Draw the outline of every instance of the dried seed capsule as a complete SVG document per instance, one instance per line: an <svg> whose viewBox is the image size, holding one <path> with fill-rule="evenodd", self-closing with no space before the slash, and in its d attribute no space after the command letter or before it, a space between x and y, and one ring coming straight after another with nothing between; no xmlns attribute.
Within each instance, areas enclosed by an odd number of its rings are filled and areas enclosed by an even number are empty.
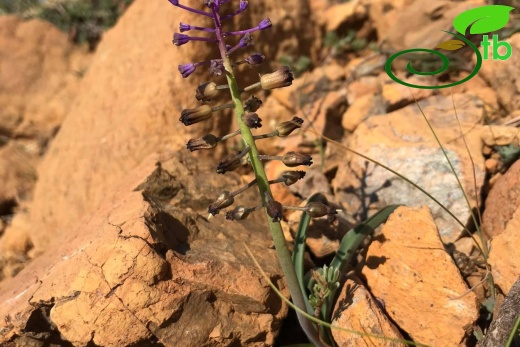
<svg viewBox="0 0 520 347"><path fill-rule="evenodd" d="M262 103L262 101L258 98L253 95L250 99L246 101L244 106L244 110L251 112L255 112L261 107Z"/></svg>
<svg viewBox="0 0 520 347"><path fill-rule="evenodd" d="M315 218L322 217L326 215L332 215L337 214L337 211L329 206L319 202L309 202L305 207L305 209L307 213L310 217Z"/></svg>
<svg viewBox="0 0 520 347"><path fill-rule="evenodd" d="M212 134L208 134L198 139L190 139L187 144L187 149L193 152L194 151L205 149L211 149L216 147L218 143L218 138Z"/></svg>
<svg viewBox="0 0 520 347"><path fill-rule="evenodd" d="M230 154L222 161L218 164L216 171L219 174L223 174L229 171L233 171L239 167L242 163L242 157L239 155Z"/></svg>
<svg viewBox="0 0 520 347"><path fill-rule="evenodd" d="M238 206L233 209L233 210L226 213L226 219L229 220L242 220L246 219L249 215L250 214L250 210L243 206Z"/></svg>
<svg viewBox="0 0 520 347"><path fill-rule="evenodd" d="M183 124L187 126L200 122L210 119L212 117L213 109L208 105L202 105L192 109L186 109L182 110L180 120Z"/></svg>
<svg viewBox="0 0 520 347"><path fill-rule="evenodd" d="M229 191L223 191L219 196L215 202L211 204L208 208L208 212L213 215L215 215L219 213L221 209L228 207L234 203L234 198Z"/></svg>
<svg viewBox="0 0 520 347"><path fill-rule="evenodd" d="M262 127L261 121L263 120L255 113L250 112L252 113L247 113L244 117L244 121L246 125L250 128L254 128L254 129Z"/></svg>
<svg viewBox="0 0 520 347"><path fill-rule="evenodd" d="M298 166L303 165L309 166L312 165L312 157L309 155L292 151L291 151L287 153L282 157L282 161L286 166L290 167L294 167Z"/></svg>
<svg viewBox="0 0 520 347"><path fill-rule="evenodd" d="M217 87L216 83L212 82L208 82L210 83L206 83L199 85L196 91L196 99L199 101L209 101L213 98L217 97L220 93L220 91Z"/></svg>
<svg viewBox="0 0 520 347"><path fill-rule="evenodd" d="M268 90L285 87L291 85L293 80L294 80L294 76L292 71L289 66L284 66L272 73L266 74L261 76L260 81L261 86L264 90Z"/></svg>
<svg viewBox="0 0 520 347"><path fill-rule="evenodd" d="M301 127L303 123L303 119L298 117L292 117L294 118L290 121L286 121L281 123L277 125L276 129L278 132L278 136L281 137L285 137L292 133L295 130Z"/></svg>
<svg viewBox="0 0 520 347"><path fill-rule="evenodd" d="M268 215L271 217L273 222L279 222L282 218L283 208L281 203L272 199L268 199L266 208L267 210Z"/></svg>
<svg viewBox="0 0 520 347"><path fill-rule="evenodd" d="M286 186L289 186L295 183L300 179L304 178L304 177L306 173L303 171L284 171L280 176L280 177L285 179L285 182L284 182Z"/></svg>

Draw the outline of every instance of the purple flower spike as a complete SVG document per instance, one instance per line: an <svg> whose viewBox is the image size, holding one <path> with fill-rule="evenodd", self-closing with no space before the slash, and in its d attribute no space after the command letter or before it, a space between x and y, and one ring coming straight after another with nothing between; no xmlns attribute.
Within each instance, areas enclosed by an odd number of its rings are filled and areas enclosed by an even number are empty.
<svg viewBox="0 0 520 347"><path fill-rule="evenodd" d="M180 32L183 32L191 30L191 26L187 24L181 22L180 25Z"/></svg>
<svg viewBox="0 0 520 347"><path fill-rule="evenodd" d="M183 78L187 78L188 77L195 71L196 67L196 65L192 63L188 64L180 65L178 67L179 72L182 74Z"/></svg>
<svg viewBox="0 0 520 347"><path fill-rule="evenodd" d="M264 18L266 19L262 20L258 26L259 29L262 30L269 28L273 25L272 24L269 18Z"/></svg>
<svg viewBox="0 0 520 347"><path fill-rule="evenodd" d="M175 32L173 41L174 45L179 46L189 42L190 38L188 35L176 33Z"/></svg>

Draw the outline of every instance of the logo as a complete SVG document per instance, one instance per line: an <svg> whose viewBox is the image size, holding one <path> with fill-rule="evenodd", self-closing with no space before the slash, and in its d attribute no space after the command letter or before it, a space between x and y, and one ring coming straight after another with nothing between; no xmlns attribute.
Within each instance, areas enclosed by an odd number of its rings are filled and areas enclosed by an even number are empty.
<svg viewBox="0 0 520 347"><path fill-rule="evenodd" d="M407 65L407 70L413 74L423 76L433 76L442 73L448 69L450 63L447 56L436 50L419 48L406 50L397 53L391 56L387 61L385 65L385 69L390 78L396 82L409 87L425 89L438 89L450 87L466 82L475 76L481 68L483 59L486 60L490 59L489 54L489 47L492 46L491 59L496 60L506 60L510 58L512 54L512 48L509 43L499 41L496 34L489 37L488 33L496 31L504 27L508 23L510 13L514 8L509 6L497 5L490 5L476 8L466 11L460 14L454 19L453 26L458 33L445 32L455 37L454 39L442 42L435 48L448 51L455 51L466 46L470 47L476 55L476 64L474 68L468 76L460 81L438 86L424 86L409 83L401 80L394 75L391 69L392 62L397 58L405 54L422 52L432 54L438 57L442 62L442 66L438 69L434 71L422 72L413 68L410 61ZM481 44L483 48L483 56L475 45L464 37L469 27L469 34L478 35L484 35ZM504 48L501 53L498 49L502 47Z"/></svg>

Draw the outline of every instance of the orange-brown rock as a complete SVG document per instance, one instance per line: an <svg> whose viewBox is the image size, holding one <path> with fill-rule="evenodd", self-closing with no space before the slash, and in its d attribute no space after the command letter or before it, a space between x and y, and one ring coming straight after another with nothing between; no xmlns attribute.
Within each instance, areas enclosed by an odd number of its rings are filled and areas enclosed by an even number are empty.
<svg viewBox="0 0 520 347"><path fill-rule="evenodd" d="M462 193L444 155L416 104L414 104L385 115L371 116L357 127L352 137L344 140L343 144L360 153L385 165L408 178L431 194L463 222L470 218L470 211ZM333 187L339 201L343 201L350 213L359 215L356 224L382 207L392 204L404 204L412 206L427 204L432 210L442 238L446 242L454 242L461 234L462 226L423 193L389 171L368 161L364 158L350 153L346 153L341 168L333 181ZM482 117L482 104L479 99L471 95L454 94L454 99L462 129L471 152L475 167L472 166L455 117L451 100L442 96L435 96L421 100L419 104L444 146L471 204L475 206L475 193L479 196L485 174L484 159L481 153L481 144L480 133L475 130L475 125ZM477 192L475 192L473 175L474 169L476 173Z"/></svg>
<svg viewBox="0 0 520 347"><path fill-rule="evenodd" d="M520 246L520 236L518 231L520 230L520 206L517 203L516 210L506 224L503 232L497 235L492 239L491 244L489 258L489 265L491 266L493 278L495 282L506 295L520 275L520 257L517 251Z"/></svg>
<svg viewBox="0 0 520 347"><path fill-rule="evenodd" d="M389 218L387 222L382 228L380 234L369 247L363 272L372 294L384 304L385 310L396 325L408 333L414 341L429 345L438 345L440 340L444 346L457 346L465 335L464 327L477 319L478 312L473 292L465 293L468 289L451 257L445 251L432 217L427 207L418 208L400 207Z"/></svg>
<svg viewBox="0 0 520 347"><path fill-rule="evenodd" d="M520 205L520 161L516 161L500 179L496 181L488 195L485 206L486 207L483 214L483 219L482 228L486 235L490 238L500 235L505 229Z"/></svg>
<svg viewBox="0 0 520 347"><path fill-rule="evenodd" d="M245 251L246 242L268 276L287 294L271 244L270 235L264 226L264 215L254 216L242 223L225 221L220 214L209 223L205 218L208 201L226 186L237 184L238 178L234 175L208 179L199 171L209 169L188 156L175 156L153 170L157 157L148 158L116 186L98 210L76 228L60 235L38 260L31 263L17 276L5 284L0 295L2 305L0 309L2 332L0 343L26 344L36 339L83 346L90 344L114 346L161 343L166 346L190 346L238 344L246 346L270 346L288 308L271 291ZM241 197L243 204L251 204L255 194L246 194ZM142 191L133 190L137 185Z"/></svg>
<svg viewBox="0 0 520 347"><path fill-rule="evenodd" d="M68 36L48 22L35 19L26 21L14 16L0 16L0 133L11 138L31 139L33 144L32 153L37 155L44 150L49 140L55 135L67 113L72 109L72 101L78 93L78 87L83 75L89 66L91 56L82 49L76 47L68 41Z"/></svg>
<svg viewBox="0 0 520 347"><path fill-rule="evenodd" d="M377 338L377 336L392 339L403 339L398 330L383 312L376 301L358 278L351 279L349 278L342 287L334 308L332 324L346 330L358 332L359 334L354 333L337 329L332 329L332 333L337 344L341 347L365 346L369 345L390 347L405 346L405 345L396 341L391 341Z"/></svg>

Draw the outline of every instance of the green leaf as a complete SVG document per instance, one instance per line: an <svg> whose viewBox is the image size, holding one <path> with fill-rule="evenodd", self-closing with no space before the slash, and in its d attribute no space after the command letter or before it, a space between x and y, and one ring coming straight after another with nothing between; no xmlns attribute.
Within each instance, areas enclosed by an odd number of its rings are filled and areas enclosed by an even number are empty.
<svg viewBox="0 0 520 347"><path fill-rule="evenodd" d="M450 40L442 42L438 45L437 46L436 48L444 49L445 50L454 51L459 49L465 46L465 44L463 41L457 40Z"/></svg>
<svg viewBox="0 0 520 347"><path fill-rule="evenodd" d="M453 25L456 30L464 36L469 26L470 28L470 34L484 34L498 30L504 27L509 22L509 12L513 10L513 7L501 5L488 5L468 10L458 15L453 21Z"/></svg>

